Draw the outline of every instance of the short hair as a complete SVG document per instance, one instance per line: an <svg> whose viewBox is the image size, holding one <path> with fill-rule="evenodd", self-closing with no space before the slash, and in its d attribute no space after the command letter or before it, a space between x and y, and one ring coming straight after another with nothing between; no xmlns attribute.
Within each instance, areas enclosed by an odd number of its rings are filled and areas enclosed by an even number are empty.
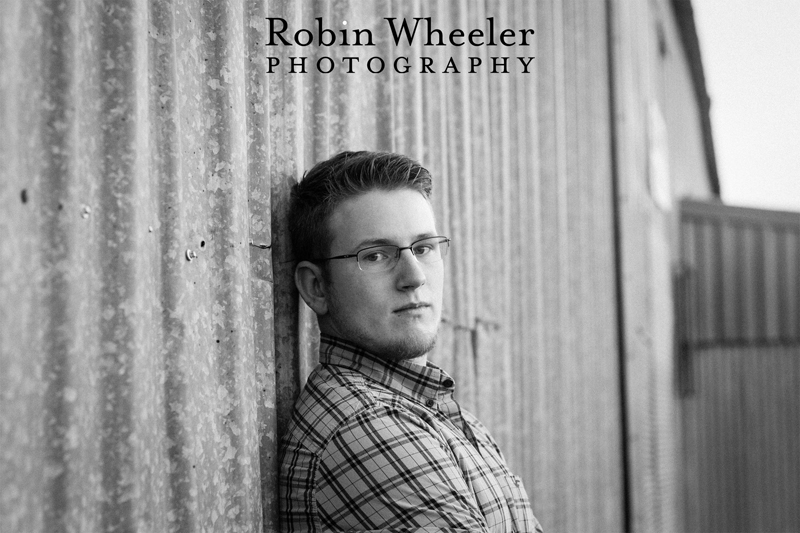
<svg viewBox="0 0 800 533"><path fill-rule="evenodd" d="M430 173L420 163L400 154L381 152L359 151L344 151L324 161L318 163L305 174L302 180L292 187L289 214L289 228L295 261L318 259L329 255L332 238L328 222L333 210L344 200L375 190L391 191L405 188L417 191L429 200L432 188Z"/></svg>

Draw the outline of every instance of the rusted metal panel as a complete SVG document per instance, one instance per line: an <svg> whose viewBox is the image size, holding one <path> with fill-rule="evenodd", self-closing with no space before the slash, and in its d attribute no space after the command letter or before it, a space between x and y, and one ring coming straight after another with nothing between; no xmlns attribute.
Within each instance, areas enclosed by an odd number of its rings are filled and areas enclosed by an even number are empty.
<svg viewBox="0 0 800 533"><path fill-rule="evenodd" d="M3 101L16 105L26 104L37 139L3 146L32 162L20 175L36 217L33 225L21 226L4 211L3 220L36 244L36 251L3 243L4 253L20 254L25 263L8 271L10 286L31 284L22 326L5 319L8 300L4 298L3 331L36 331L37 342L3 342L3 363L35 365L14 385L39 391L40 412L31 421L36 430L13 447L11 465L30 457L34 468L24 479L17 477L2 504L3 529L32 531L169 530L200 528L248 532L261 523L256 414L257 395L248 237L249 224L244 115L243 89L241 4L230 4L192 13L192 7L119 2L104 7L67 2L33 5L26 18L18 20L22 33L43 36L4 47L3 61L20 61L33 50L42 55L25 64L36 80L30 101L25 88L3 85ZM21 412L3 407L3 423L16 425Z"/></svg>

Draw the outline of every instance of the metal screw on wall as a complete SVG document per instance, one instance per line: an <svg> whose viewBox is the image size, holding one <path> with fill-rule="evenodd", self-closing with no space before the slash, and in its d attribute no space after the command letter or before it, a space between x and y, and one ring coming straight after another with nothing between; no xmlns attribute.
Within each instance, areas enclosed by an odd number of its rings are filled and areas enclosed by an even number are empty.
<svg viewBox="0 0 800 533"><path fill-rule="evenodd" d="M192 260L197 258L198 256L196 252L190 249L187 249L185 254L187 261L192 261Z"/></svg>

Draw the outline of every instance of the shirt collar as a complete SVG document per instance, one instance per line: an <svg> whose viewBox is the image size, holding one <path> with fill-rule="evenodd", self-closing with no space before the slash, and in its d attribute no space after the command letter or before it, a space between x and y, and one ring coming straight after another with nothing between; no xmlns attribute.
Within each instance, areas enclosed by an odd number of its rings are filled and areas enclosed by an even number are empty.
<svg viewBox="0 0 800 533"><path fill-rule="evenodd" d="M346 368L356 371L396 393L415 399L435 399L446 393L452 394L454 387L454 381L449 375L437 366L429 362L424 366L404 361L385 360L343 339L322 333L320 339L320 363Z"/></svg>

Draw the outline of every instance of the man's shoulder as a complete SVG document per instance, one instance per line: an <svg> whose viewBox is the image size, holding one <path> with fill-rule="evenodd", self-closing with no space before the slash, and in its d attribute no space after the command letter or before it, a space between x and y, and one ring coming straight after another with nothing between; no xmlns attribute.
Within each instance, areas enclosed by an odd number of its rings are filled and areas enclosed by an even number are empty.
<svg viewBox="0 0 800 533"><path fill-rule="evenodd" d="M494 450L500 458L504 461L503 455L498 444L492 436L486 426L473 414L466 409L462 409L462 415L465 421L472 431L474 436L482 445Z"/></svg>
<svg viewBox="0 0 800 533"><path fill-rule="evenodd" d="M331 437L345 424L360 413L392 400L392 394L356 371L329 365L319 365L310 375L304 388L296 401L291 422L286 437L286 441L303 442L303 446L314 452L323 448Z"/></svg>

